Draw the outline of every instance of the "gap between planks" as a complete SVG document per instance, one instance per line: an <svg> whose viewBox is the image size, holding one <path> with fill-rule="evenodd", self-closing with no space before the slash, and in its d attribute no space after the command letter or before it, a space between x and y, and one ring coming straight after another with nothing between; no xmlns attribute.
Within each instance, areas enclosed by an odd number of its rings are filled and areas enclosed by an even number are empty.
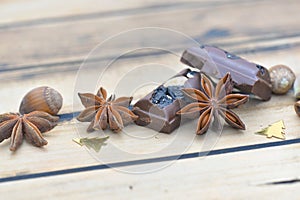
<svg viewBox="0 0 300 200"><path fill-rule="evenodd" d="M295 183L286 184L270 185L263 184L274 181L295 179L300 176L298 172L299 166L299 145L291 145L278 148L270 148L245 152L207 157L203 159L195 158L187 160L181 160L160 170L150 173L144 173L137 175L119 171L112 169L101 170L50 177L46 177L32 180L22 180L15 182L10 182L2 183L0 189L3 198L8 199L16 199L17 197L24 199L41 198L54 196L59 199L63 199L67 197L71 199L93 198L97 197L113 199L127 198L176 199L180 198L229 199L242 199L249 198L270 199L270 197L277 199L297 199L299 195L299 184ZM15 191L21 189L23 192L21 197ZM32 188L37 188L33 193Z"/></svg>
<svg viewBox="0 0 300 200"><path fill-rule="evenodd" d="M266 149L273 147L279 147L288 145L299 144L300 142L300 138L296 139L288 140L283 141L266 143L235 147L223 149L214 150L202 152L188 153L186 154L169 156L153 158L138 160L127 161L123 162L109 163L98 165L89 166L76 168L72 168L61 170L27 174L8 177L0 178L0 184L8 182L19 181L30 179L34 179L48 177L63 175L78 173L87 172L97 170L103 170L113 168L118 168L149 164L164 162L171 162L183 160L196 158L200 158L212 156L219 155L249 151L253 150ZM272 184L267 182L264 184ZM280 185L280 182L276 183Z"/></svg>

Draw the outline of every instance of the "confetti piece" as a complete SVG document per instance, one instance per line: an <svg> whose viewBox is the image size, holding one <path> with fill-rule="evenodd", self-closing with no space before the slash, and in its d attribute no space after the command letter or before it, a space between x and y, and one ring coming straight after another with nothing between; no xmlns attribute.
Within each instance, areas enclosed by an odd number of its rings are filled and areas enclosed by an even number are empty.
<svg viewBox="0 0 300 200"><path fill-rule="evenodd" d="M85 146L89 149L91 149L91 148L96 152L98 153L100 150L102 146L106 145L105 142L109 137L108 135L107 137L101 138L97 137L91 138L74 138L73 141L79 145L81 146Z"/></svg>
<svg viewBox="0 0 300 200"><path fill-rule="evenodd" d="M285 140L285 127L284 122L285 121L281 120L277 122L276 122L261 130L257 132L256 133L256 134L265 135L268 137L266 138L272 138L272 137L280 139Z"/></svg>

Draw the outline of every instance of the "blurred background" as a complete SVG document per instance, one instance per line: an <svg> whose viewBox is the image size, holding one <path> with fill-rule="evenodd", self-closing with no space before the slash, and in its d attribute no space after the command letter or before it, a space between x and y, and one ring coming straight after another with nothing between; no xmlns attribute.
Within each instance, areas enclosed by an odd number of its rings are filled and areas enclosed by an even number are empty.
<svg viewBox="0 0 300 200"><path fill-rule="evenodd" d="M59 84L67 101L72 101L74 84L79 67L90 52L100 43L117 34L137 28L150 27L156 27L173 30L190 37L201 44L210 44L219 46L224 49L245 57L268 68L280 62L277 58L284 57L286 65L296 66L295 51L299 51L300 34L299 25L299 0L209 0L187 1L181 0L163 1L147 0L143 1L135 0L128 1L90 0L71 0L67 1L55 0L1 0L0 8L0 98L7 100L7 91L17 98L10 105L0 106L0 111L14 110L20 99L26 91L38 84L47 84L54 87ZM122 41L114 42L107 48L99 53L95 59L101 61L110 59L127 48L139 46L146 42L142 34L126 38ZM156 33L154 42L179 54L190 45L183 40L174 41L175 38L161 37ZM163 55L156 55L152 53L145 53L133 62L142 63L147 56L158 56L153 61L169 59ZM184 68L177 59L173 63L177 70ZM64 110L71 111L71 105L65 105ZM9 83L16 90L12 90L4 85ZM119 69L127 63L118 65Z"/></svg>

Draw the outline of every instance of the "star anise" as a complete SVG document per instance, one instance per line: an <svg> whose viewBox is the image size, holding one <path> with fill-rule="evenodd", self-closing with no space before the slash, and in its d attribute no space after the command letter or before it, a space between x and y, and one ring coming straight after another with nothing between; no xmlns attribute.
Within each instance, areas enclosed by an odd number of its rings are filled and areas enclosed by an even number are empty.
<svg viewBox="0 0 300 200"><path fill-rule="evenodd" d="M193 118L199 116L196 133L199 134L204 134L208 129L213 119L216 124L220 126L220 120L219 116L223 117L228 124L233 127L239 129L245 130L245 125L235 113L230 110L237 107L242 104L246 103L248 100L248 96L240 94L232 94L232 87L227 87L232 84L231 76L228 72L217 84L215 88L212 83L205 75L201 74L201 85L202 91L196 89L188 88L182 90L185 95L194 101L183 108L176 113L186 117Z"/></svg>
<svg viewBox="0 0 300 200"><path fill-rule="evenodd" d="M43 138L42 133L49 131L54 128L57 124L59 117L51 115L45 112L41 111L34 111L27 114L22 115L18 113L8 113L0 115L0 142L6 139L10 138L10 150L15 151L22 143L24 136L27 141L31 143L35 146L40 147L46 145L47 141Z"/></svg>
<svg viewBox="0 0 300 200"><path fill-rule="evenodd" d="M91 122L87 130L89 133L95 130L100 129L104 130L109 127L112 131L116 132L120 132L123 127L137 119L138 117L131 111L128 108L132 100L132 97L122 97L115 99L115 95L111 95L107 100L107 93L105 89L101 87L98 91L96 95L89 93L80 93L78 94L80 98L82 103L86 109L81 112L76 119L82 122Z"/></svg>

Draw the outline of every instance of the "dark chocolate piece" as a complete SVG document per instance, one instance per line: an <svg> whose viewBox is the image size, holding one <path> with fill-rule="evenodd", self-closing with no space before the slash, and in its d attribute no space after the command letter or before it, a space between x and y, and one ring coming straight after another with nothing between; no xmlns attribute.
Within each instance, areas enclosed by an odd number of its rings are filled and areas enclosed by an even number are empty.
<svg viewBox="0 0 300 200"><path fill-rule="evenodd" d="M213 46L204 45L200 47L193 47L185 50L181 58L181 62L188 65L199 69L203 72L215 78L221 79L226 73L230 72L235 86L237 88L242 92L247 93L251 93L258 96L263 100L270 100L272 92L270 78L269 73L267 69L261 66L254 63L249 62L246 60L228 52Z"/></svg>
<svg viewBox="0 0 300 200"><path fill-rule="evenodd" d="M201 75L199 72L192 71L189 69L185 69L170 79L140 100L135 104L132 110L135 114L139 116L138 120L135 123L142 126L146 126L160 132L171 133L174 129L178 128L181 122L181 117L175 113L180 110L185 105L191 101L183 95L181 88L193 88L200 89L200 85Z"/></svg>

